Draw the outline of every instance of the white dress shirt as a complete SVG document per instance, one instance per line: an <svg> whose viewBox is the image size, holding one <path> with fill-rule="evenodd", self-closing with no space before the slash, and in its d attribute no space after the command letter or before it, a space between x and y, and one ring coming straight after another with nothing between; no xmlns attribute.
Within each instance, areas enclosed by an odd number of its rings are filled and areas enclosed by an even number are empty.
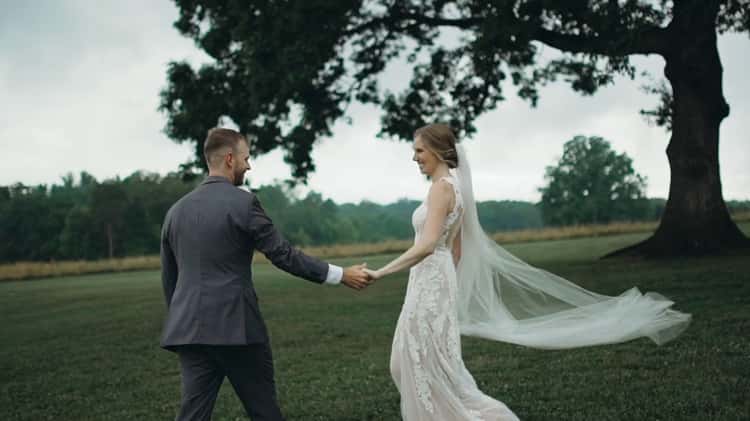
<svg viewBox="0 0 750 421"><path fill-rule="evenodd" d="M337 285L340 283L343 277L343 268L335 265L329 264L329 268L325 282L326 284Z"/></svg>

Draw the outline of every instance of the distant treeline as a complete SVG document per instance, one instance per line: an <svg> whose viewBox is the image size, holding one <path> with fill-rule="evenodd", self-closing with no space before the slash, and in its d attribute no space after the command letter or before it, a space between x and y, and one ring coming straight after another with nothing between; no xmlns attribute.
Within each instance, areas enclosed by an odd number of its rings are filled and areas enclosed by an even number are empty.
<svg viewBox="0 0 750 421"><path fill-rule="evenodd" d="M76 179L71 175L63 177L61 184L29 186L21 184L0 187L0 262L76 259L91 259L144 255L158 253L160 228L165 213L174 202L195 187L200 181L185 182L176 174L162 175L138 172L127 177L98 181L85 171ZM292 242L301 246L377 242L393 239L404 239L412 237L411 214L420 202L404 199L385 205L364 201L358 204L337 204L331 200L325 200L318 192L311 192L304 197L297 197L282 184L260 186L256 191L264 207L279 228ZM520 201L487 201L478 203L480 221L487 232L495 232L542 227L542 216L536 204ZM646 211L633 216L632 220L658 219L664 204L664 199L649 199ZM750 210L750 201L727 203L733 211Z"/></svg>

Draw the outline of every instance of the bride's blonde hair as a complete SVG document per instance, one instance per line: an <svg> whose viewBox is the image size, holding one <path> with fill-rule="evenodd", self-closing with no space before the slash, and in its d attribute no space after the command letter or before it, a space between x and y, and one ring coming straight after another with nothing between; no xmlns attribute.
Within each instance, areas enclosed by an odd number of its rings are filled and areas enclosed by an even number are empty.
<svg viewBox="0 0 750 421"><path fill-rule="evenodd" d="M456 138L454 132L448 125L440 123L434 123L423 126L414 132L414 138L420 137L428 149L434 153L451 168L458 168L458 157L456 147Z"/></svg>

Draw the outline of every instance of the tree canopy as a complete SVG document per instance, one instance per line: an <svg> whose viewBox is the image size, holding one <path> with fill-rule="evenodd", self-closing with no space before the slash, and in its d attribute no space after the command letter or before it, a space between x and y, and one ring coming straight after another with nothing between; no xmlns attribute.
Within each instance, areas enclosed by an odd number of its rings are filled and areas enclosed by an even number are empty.
<svg viewBox="0 0 750 421"><path fill-rule="evenodd" d="M463 139L475 132L474 120L506 98L508 88L533 106L540 100L539 87L561 79L582 95L591 95L619 75L635 78L637 69L631 62L632 55L658 54L664 58L667 83L652 90L660 95L661 105L645 113L672 131L667 154L671 167L670 192L662 222L654 236L629 252L646 255L707 254L727 248L750 247L750 242L731 220L721 190L718 157L719 126L730 110L722 92L722 70L716 42L717 32L750 32L750 0L431 0L289 1L175 0L181 14L174 26L214 59L197 70L184 61L169 64L168 84L161 94L161 109L168 115L167 134L177 141L195 142L196 150L194 166L202 166L202 143L207 130L227 118L252 140L252 153L261 154L281 147L295 179L304 182L315 167L310 154L316 142L331 134L332 123L346 116L347 106L354 101L378 105L383 111L380 137L410 140L414 129L429 122L448 122ZM407 87L398 93L381 89L379 78L389 63L405 59L414 69ZM547 58L540 54L542 44L558 49L559 57ZM453 30L453 40L445 43L446 30Z"/></svg>
<svg viewBox="0 0 750 421"><path fill-rule="evenodd" d="M747 31L750 27L749 1L634 1L592 0L398 1L277 1L175 0L181 13L174 26L184 35L193 39L214 61L197 69L185 62L172 62L168 72L168 85L162 92L161 108L170 117L166 130L172 139L196 143L196 165L202 165L202 142L208 129L227 117L254 140L252 153L262 154L281 147L296 179L304 180L315 167L310 155L315 142L330 134L333 122L345 116L347 106L351 101L379 104L383 111L381 136L409 140L415 127L434 121L447 122L465 136L475 132L473 121L505 99L509 87L533 106L539 99L539 86L561 79L583 95L591 95L619 74L634 78L637 69L629 62L632 54L670 54L670 34L668 29L676 8L692 8L689 13L704 13L704 8L717 7L715 26L720 31ZM379 78L388 63L403 58L414 65L410 83L402 93L382 91ZM562 56L544 61L539 52L542 43L562 51ZM454 28L460 33L450 47L439 38L444 28ZM654 111L663 125L670 120L669 106ZM664 101L671 101L668 91Z"/></svg>

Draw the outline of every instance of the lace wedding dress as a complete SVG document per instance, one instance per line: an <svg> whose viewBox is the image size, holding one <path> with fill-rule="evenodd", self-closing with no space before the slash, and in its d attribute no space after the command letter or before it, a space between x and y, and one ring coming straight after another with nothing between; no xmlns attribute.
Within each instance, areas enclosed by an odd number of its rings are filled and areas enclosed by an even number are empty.
<svg viewBox="0 0 750 421"><path fill-rule="evenodd" d="M456 204L444 222L441 236L435 252L411 268L405 300L395 331L390 366L392 377L401 395L401 411L403 419L409 421L443 421L475 420L510 421L518 419L504 404L482 393L462 361L457 303L458 295L457 275L450 248L460 228L464 211L463 203L456 180L451 177L444 177L454 188ZM427 212L426 206L424 202L414 212L411 220L418 238L424 225Z"/></svg>

